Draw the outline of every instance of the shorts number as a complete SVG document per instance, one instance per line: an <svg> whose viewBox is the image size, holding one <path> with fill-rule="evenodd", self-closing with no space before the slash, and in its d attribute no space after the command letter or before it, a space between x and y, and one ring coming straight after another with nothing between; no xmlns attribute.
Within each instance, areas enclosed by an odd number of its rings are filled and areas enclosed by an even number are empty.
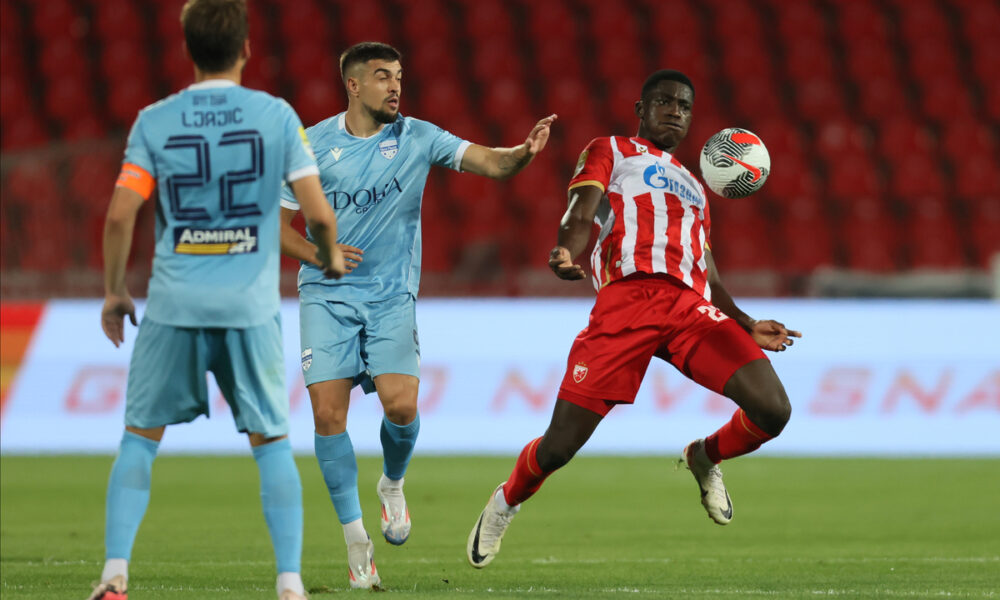
<svg viewBox="0 0 1000 600"><path fill-rule="evenodd" d="M724 320L728 319L728 317L722 313L718 308L714 306L710 306L702 305L697 308L698 312L699 312L707 316L716 322L720 322Z"/></svg>
<svg viewBox="0 0 1000 600"><path fill-rule="evenodd" d="M241 144L246 144L250 158L250 165L248 169L227 171L219 178L219 207L224 217L229 218L256 216L262 214L256 202L237 204L234 186L255 181L264 175L264 151L263 138L257 130L243 130L224 133L218 145L220 147ZM186 207L182 205L180 191L186 187L200 187L209 183L212 179L211 168L210 147L208 142L202 135L179 135L168 138L164 150L194 150L197 168L194 172L177 174L168 177L165 186L172 215L179 221L189 221L206 220L211 217L204 207Z"/></svg>

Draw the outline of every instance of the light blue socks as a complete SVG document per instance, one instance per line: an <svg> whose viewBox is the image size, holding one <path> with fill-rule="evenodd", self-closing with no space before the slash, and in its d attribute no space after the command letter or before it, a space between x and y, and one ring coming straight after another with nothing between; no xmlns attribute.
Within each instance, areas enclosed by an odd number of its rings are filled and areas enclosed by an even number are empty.
<svg viewBox="0 0 1000 600"><path fill-rule="evenodd" d="M383 451L384 466L383 470L386 477L392 480L399 480L404 477L414 449L420 426L419 413L410 424L404 425L397 425L391 422L387 418L383 417L380 434Z"/></svg>
<svg viewBox="0 0 1000 600"><path fill-rule="evenodd" d="M159 443L125 430L121 441L119 451L110 473L106 501L106 518L105 537L106 559L120 559L129 560L138 529L148 505L150 494L152 464L155 458Z"/></svg>
<svg viewBox="0 0 1000 600"><path fill-rule="evenodd" d="M362 513L357 485L358 475L357 462L348 432L327 436L315 434L315 453L337 515L342 525L361 519Z"/></svg>
<svg viewBox="0 0 1000 600"><path fill-rule="evenodd" d="M278 573L300 573L303 538L303 523L302 490L299 474L294 460L289 439L284 439L255 447L251 450L259 468L262 507L274 548Z"/></svg>

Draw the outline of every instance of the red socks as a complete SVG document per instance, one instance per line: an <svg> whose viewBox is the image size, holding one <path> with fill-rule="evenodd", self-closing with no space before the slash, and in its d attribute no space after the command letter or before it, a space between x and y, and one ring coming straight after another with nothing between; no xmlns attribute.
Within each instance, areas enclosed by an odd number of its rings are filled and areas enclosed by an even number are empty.
<svg viewBox="0 0 1000 600"><path fill-rule="evenodd" d="M505 501L511 506L516 506L531 497L540 487L550 473L543 472L539 466L536 457L537 447L542 438L539 437L528 443L519 455L512 473L503 487Z"/></svg>
<svg viewBox="0 0 1000 600"><path fill-rule="evenodd" d="M716 463L752 452L774 437L768 434L751 422L742 409L738 409L729 422L705 439L705 451L710 460Z"/></svg>

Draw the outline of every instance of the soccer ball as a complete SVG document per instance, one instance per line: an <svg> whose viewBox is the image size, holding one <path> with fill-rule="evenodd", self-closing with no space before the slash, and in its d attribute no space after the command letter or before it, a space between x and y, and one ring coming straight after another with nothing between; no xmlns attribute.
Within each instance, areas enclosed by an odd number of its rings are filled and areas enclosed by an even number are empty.
<svg viewBox="0 0 1000 600"><path fill-rule="evenodd" d="M740 198L745 197L759 190L764 184L770 172L770 158L767 150L760 138L748 130L737 128L727 128L712 136L703 147L700 158L700 167L703 179L710 189L719 195L728 198Z"/></svg>

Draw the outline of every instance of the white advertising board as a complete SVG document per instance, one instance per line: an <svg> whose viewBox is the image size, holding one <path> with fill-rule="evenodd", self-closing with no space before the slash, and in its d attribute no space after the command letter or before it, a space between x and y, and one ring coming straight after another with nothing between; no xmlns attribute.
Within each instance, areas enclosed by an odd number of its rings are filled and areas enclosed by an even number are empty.
<svg viewBox="0 0 1000 600"><path fill-rule="evenodd" d="M1000 455L1000 303L964 301L921 301L743 300L740 307L753 316L780 320L805 334L790 351L770 356L793 404L792 419L781 437L764 446L763 453L794 455ZM545 432L571 342L586 322L592 302L585 300L424 300L417 303L423 365L420 396L421 430L417 453L516 453L530 439ZM49 302L8 391L0 427L0 451L6 453L115 452L121 434L129 354L137 330L128 326L125 346L116 349L100 332L98 300ZM614 409L585 448L584 452L672 454L693 438L706 436L728 420L735 405L687 380L669 365L653 360L635 404ZM226 406L212 382L212 418L169 428L161 448L165 452L238 452L246 450L247 440L236 432ZM282 307L293 446L300 452L312 452L313 434L311 410L299 367L298 304L287 300ZM349 417L349 431L359 453L378 454L381 411L376 395L363 396L356 388Z"/></svg>

